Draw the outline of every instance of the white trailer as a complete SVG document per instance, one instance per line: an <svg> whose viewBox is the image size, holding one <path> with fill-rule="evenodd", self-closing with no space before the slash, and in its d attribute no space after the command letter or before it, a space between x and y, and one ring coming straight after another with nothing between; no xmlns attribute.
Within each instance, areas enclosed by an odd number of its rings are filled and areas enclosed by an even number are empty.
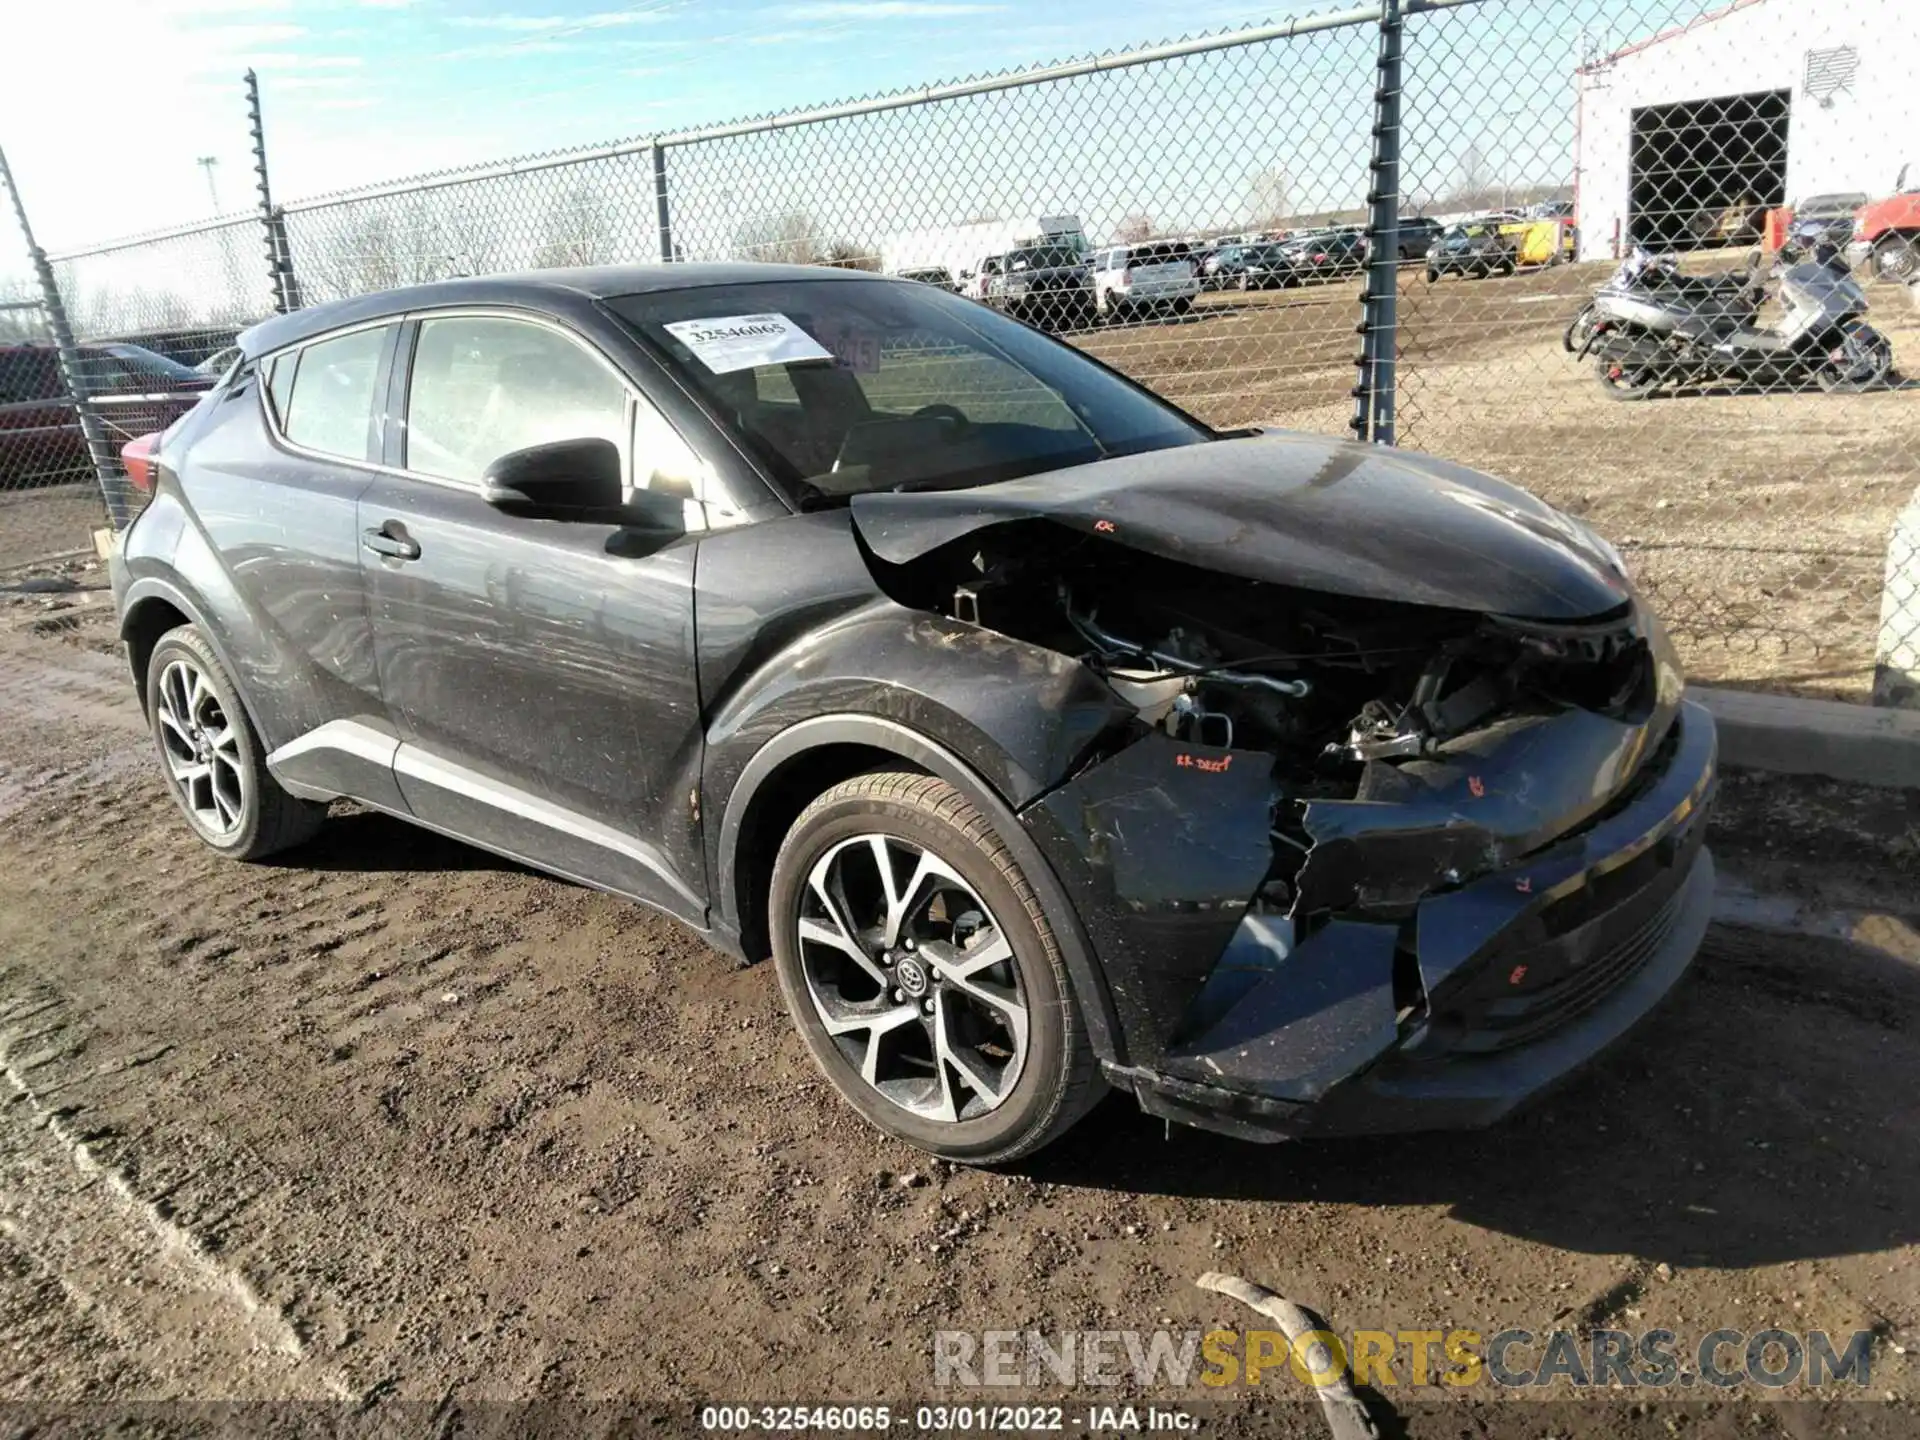
<svg viewBox="0 0 1920 1440"><path fill-rule="evenodd" d="M881 245L881 267L890 274L915 269L944 268L957 279L962 271L976 271L982 258L1032 244L1047 243L1063 244L1083 254L1090 250L1079 217L1073 215L1029 216L903 232L884 239Z"/></svg>

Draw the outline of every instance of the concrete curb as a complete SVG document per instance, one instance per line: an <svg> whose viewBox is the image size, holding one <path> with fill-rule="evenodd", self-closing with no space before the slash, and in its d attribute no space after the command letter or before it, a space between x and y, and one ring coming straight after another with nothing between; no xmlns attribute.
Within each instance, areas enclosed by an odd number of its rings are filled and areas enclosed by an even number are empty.
<svg viewBox="0 0 1920 1440"><path fill-rule="evenodd" d="M1700 702L1714 715L1719 731L1722 764L1790 774L1816 775L1849 782L1920 789L1920 711L1690 686L1688 697Z"/></svg>

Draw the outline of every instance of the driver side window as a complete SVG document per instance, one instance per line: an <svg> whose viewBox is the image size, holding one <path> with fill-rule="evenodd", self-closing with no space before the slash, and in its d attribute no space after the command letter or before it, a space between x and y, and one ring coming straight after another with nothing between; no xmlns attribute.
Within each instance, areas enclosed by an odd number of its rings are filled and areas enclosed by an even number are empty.
<svg viewBox="0 0 1920 1440"><path fill-rule="evenodd" d="M404 466L423 474L476 485L491 462L510 452L549 442L585 438L604 438L629 454L627 387L597 358L569 338L545 326L504 316L452 316L421 321L411 372L406 417Z"/></svg>

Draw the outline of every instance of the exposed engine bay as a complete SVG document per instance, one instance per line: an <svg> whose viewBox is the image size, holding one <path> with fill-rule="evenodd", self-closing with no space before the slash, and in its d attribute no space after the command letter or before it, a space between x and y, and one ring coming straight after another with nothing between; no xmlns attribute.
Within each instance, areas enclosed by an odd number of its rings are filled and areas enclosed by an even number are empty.
<svg viewBox="0 0 1920 1440"><path fill-rule="evenodd" d="M1206 571L1044 524L1005 527L909 567L886 567L896 599L1080 658L1136 709L1140 722L1194 746L1271 752L1292 794L1382 799L1380 767L1436 755L1450 742L1498 719L1577 708L1638 724L1655 699L1648 646L1628 614L1581 624L1531 622L1402 603L1310 592Z"/></svg>

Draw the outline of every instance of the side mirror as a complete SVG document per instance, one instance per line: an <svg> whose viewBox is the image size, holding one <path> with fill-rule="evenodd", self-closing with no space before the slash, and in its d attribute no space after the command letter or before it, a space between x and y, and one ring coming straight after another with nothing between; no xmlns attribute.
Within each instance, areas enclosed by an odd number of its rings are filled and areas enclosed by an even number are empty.
<svg viewBox="0 0 1920 1440"><path fill-rule="evenodd" d="M537 518L569 520L597 519L619 510L623 499L620 459L617 447L605 438L586 438L546 443L503 454L488 466L482 477L482 497L496 508Z"/></svg>
<svg viewBox="0 0 1920 1440"><path fill-rule="evenodd" d="M482 496L488 503L507 512L534 518L618 526L659 540L677 538L688 533L688 507L695 493L692 481L655 472L651 486L624 497L618 449L612 442L596 437L533 446L498 457L482 476Z"/></svg>

